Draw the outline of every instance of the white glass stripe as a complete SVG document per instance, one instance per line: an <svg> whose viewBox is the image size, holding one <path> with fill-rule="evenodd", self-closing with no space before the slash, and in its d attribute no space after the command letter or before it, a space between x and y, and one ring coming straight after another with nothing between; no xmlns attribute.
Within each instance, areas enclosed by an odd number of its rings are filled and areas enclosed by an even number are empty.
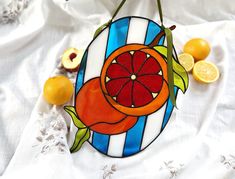
<svg viewBox="0 0 235 179"><path fill-rule="evenodd" d="M127 44L133 43L137 43L144 44L146 32L147 32L148 22L148 20L137 18L131 18L129 27L127 40Z"/></svg>
<svg viewBox="0 0 235 179"><path fill-rule="evenodd" d="M93 131L90 130L90 135L89 142L92 143Z"/></svg>
<svg viewBox="0 0 235 179"><path fill-rule="evenodd" d="M122 133L122 134L115 135L111 135L110 138L108 151L108 155L114 156L117 157L121 157L122 155L124 145L125 141L126 133Z"/></svg>
<svg viewBox="0 0 235 179"><path fill-rule="evenodd" d="M142 149L144 148L152 142L159 134L160 133L163 119L166 107L166 103L164 106L155 113L152 114L148 116L146 124L143 138L141 148Z"/></svg>
<svg viewBox="0 0 235 179"><path fill-rule="evenodd" d="M84 82L85 82L95 77L99 77L101 73L101 71L105 57L106 50L106 46L109 32L109 28L108 28L102 32L96 39L97 40L93 41L88 50L87 63L85 74Z"/></svg>

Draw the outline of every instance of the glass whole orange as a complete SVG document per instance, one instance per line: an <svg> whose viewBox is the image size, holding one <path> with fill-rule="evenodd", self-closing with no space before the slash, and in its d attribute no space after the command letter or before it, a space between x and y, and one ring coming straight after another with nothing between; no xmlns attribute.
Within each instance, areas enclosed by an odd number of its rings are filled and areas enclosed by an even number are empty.
<svg viewBox="0 0 235 179"><path fill-rule="evenodd" d="M127 45L120 48L110 55L110 56L105 63L101 75L101 83L105 96L111 105L118 110L128 115L137 116L146 115L152 113L160 108L166 101L169 95L169 92L167 82L167 66L166 62L162 56L156 51L146 46L137 44L133 44L131 45Z"/></svg>
<svg viewBox="0 0 235 179"><path fill-rule="evenodd" d="M98 77L90 80L86 82L84 86L81 89L76 97L76 112L79 118L86 126L94 131L104 134L115 134L122 133L126 131L132 127L137 121L137 117L131 116L129 116L120 112L114 108L109 104L105 98L101 89L100 82L100 78Z"/></svg>

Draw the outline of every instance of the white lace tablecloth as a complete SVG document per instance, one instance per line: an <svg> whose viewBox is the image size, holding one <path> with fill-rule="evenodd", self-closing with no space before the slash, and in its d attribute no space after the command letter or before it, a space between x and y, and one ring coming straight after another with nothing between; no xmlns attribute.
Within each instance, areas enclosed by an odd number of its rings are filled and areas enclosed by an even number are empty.
<svg viewBox="0 0 235 179"><path fill-rule="evenodd" d="M215 0L211 1L203 0L182 0L174 1L166 0L162 1L166 25L177 24L177 29L173 32L176 49L179 51L187 40L193 37L201 37L206 39L210 42L212 50L208 60L217 64L221 73L219 80L215 83L210 85L204 85L196 83L190 74L190 85L187 94L179 96L178 106L179 110L174 110L171 120L162 134L150 147L140 154L126 159L115 159L106 157L97 152L87 144L77 153L72 155L68 152L66 136L68 131L63 117L52 112L48 116L37 112L40 111L61 111L60 107L52 109L46 105L40 96L44 81L53 73L59 73L55 70L58 65L58 60L62 52L68 47L85 48L92 39L94 32L98 26L109 20L113 11L120 1L112 0L33 0L29 2L22 0L5 0L0 2L0 112L0 175L4 178L43 178L47 179L54 178L103 178L150 179L155 178L168 179L172 178L235 179L235 80L235 3L230 0ZM131 15L142 16L158 21L158 15L155 0L128 0L116 18Z"/></svg>

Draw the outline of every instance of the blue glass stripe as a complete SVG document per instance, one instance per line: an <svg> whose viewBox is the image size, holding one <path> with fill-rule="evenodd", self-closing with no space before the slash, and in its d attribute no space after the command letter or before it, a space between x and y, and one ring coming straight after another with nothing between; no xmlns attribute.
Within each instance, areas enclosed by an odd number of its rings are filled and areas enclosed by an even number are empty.
<svg viewBox="0 0 235 179"><path fill-rule="evenodd" d="M129 156L136 153L140 151L142 142L142 140L147 119L147 116L142 116L138 118L138 121L133 128L132 128L127 132L126 139L124 147L123 156ZM152 41L161 30L160 26L159 26L155 23L153 21L149 21L149 22L146 34L145 43L143 44L147 45L152 42ZM160 40L159 45L162 45L164 42L164 38L163 36Z"/></svg>
<svg viewBox="0 0 235 179"><path fill-rule="evenodd" d="M113 23L110 28L109 33L107 44L107 47L105 56L106 58L114 51L120 47L125 45L127 37L129 24L129 18L123 18L125 19L121 19ZM95 132L93 134L93 139L92 144L96 149L105 154L107 154L108 149L109 141L110 136L102 134Z"/></svg>
<svg viewBox="0 0 235 179"><path fill-rule="evenodd" d="M106 58L114 51L118 48L126 44L126 39L127 39L129 23L130 19L129 18L125 18L117 21L111 25L109 35L107 47L106 54Z"/></svg>
<svg viewBox="0 0 235 179"><path fill-rule="evenodd" d="M124 147L123 156L129 156L136 153L140 151L142 139L145 125L147 117L145 116L140 116L138 120L134 127L133 127L127 132L126 139Z"/></svg>
<svg viewBox="0 0 235 179"><path fill-rule="evenodd" d="M154 22L153 21L149 21L149 22L146 35L145 44L146 45L150 44L152 41L161 30L161 27ZM159 45L163 45L164 39L164 37L160 39L159 44Z"/></svg>
<svg viewBox="0 0 235 179"><path fill-rule="evenodd" d="M111 136L102 134L95 132L93 132L93 139L92 144L96 149L105 154L107 154L108 149L109 139L109 137Z"/></svg>
<svg viewBox="0 0 235 179"><path fill-rule="evenodd" d="M82 86L83 85L85 72L87 59L87 53L88 55L87 51L86 51L83 56L82 61L80 65L80 66L79 70L77 74L76 85L75 89L76 95Z"/></svg>
<svg viewBox="0 0 235 179"><path fill-rule="evenodd" d="M163 36L160 40L158 44L159 45L163 45L164 43L165 36Z"/></svg>
<svg viewBox="0 0 235 179"><path fill-rule="evenodd" d="M164 117L162 124L162 126L161 130L163 130L165 127L167 123L168 122L172 112L174 106L173 105L169 97L167 103L167 104ZM176 87L174 87L174 89L175 97L177 94L178 88Z"/></svg>

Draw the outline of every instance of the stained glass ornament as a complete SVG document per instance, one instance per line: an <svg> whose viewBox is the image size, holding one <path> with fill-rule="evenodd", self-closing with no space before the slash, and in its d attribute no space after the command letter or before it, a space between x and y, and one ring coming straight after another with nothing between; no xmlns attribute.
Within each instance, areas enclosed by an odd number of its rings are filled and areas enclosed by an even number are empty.
<svg viewBox="0 0 235 179"><path fill-rule="evenodd" d="M98 151L105 155L113 157L127 157L139 153L145 149L161 134L169 120L174 107L174 102L170 96L171 90L173 90L175 100L179 89L184 93L188 86L188 77L186 72L177 60L177 55L173 49L170 55L168 49L165 44L170 41L165 38L168 32L155 22L149 19L141 17L130 16L119 19L113 22L109 22L107 27L102 27L102 30L96 33L95 37L88 46L83 56L77 75L74 106L65 107L65 110L69 113L73 120L73 128L77 130L72 139L71 153L79 150L84 142L86 141ZM171 71L169 71L169 55L171 63ZM172 83L169 76L172 72Z"/></svg>

